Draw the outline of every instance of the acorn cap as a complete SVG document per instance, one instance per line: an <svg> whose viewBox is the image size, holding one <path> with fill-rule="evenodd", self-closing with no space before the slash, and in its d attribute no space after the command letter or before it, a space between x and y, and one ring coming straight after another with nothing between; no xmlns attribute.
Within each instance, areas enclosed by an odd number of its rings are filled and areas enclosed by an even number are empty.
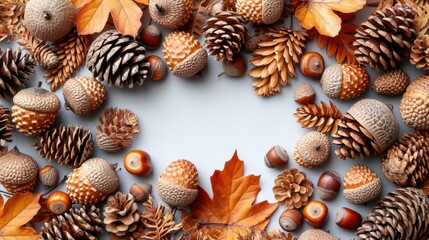
<svg viewBox="0 0 429 240"><path fill-rule="evenodd" d="M331 153L331 148L329 138L324 134L316 131L312 131L307 133L299 139L296 143L293 151L294 157L297 163L301 166L310 168L319 166L326 162L329 158Z"/></svg>
<svg viewBox="0 0 429 240"><path fill-rule="evenodd" d="M266 25L272 24L278 21L281 17L283 12L284 6L284 0L236 0L236 6L237 12L245 19L254 23L261 24L268 24Z"/></svg>
<svg viewBox="0 0 429 240"><path fill-rule="evenodd" d="M381 191L382 185L381 179L377 175L377 174L367 167L363 165L358 164L351 167L346 174L344 181L344 189L343 194L346 199L351 202L355 204L361 204L366 203L376 198L380 195Z"/></svg>
<svg viewBox="0 0 429 240"><path fill-rule="evenodd" d="M303 232L299 238L299 240L338 240L340 239L331 234L319 229L309 229L304 232Z"/></svg>
<svg viewBox="0 0 429 240"><path fill-rule="evenodd" d="M423 75L414 80L408 87L401 100L400 105L400 114L403 121L409 126L416 129L421 130L429 130L429 75Z"/></svg>
<svg viewBox="0 0 429 240"><path fill-rule="evenodd" d="M153 0L149 2L149 13L152 19L157 23L163 27L171 29L177 29L181 27L187 23L191 15L193 7L193 0Z"/></svg>
<svg viewBox="0 0 429 240"><path fill-rule="evenodd" d="M208 55L207 54L206 50L201 48L196 51L189 56L183 61L182 62L177 64L175 68L172 71L173 74L180 77L184 78L188 78L193 76L203 69L205 67L207 60Z"/></svg>
<svg viewBox="0 0 429 240"><path fill-rule="evenodd" d="M61 108L61 103L58 97L53 93L45 89L37 87L32 87L21 90L13 97L13 103L18 106L27 110L42 113L55 113Z"/></svg>
<svg viewBox="0 0 429 240"><path fill-rule="evenodd" d="M38 174L38 166L36 161L30 156L26 154L20 152L16 146L15 148L8 152L7 154L0 158L0 182L5 183L9 185L20 185L25 184L34 179Z"/></svg>
<svg viewBox="0 0 429 240"><path fill-rule="evenodd" d="M380 149L379 152L383 152L391 146L395 142L398 137L399 133L399 124L392 110L384 103L374 99L362 99L354 104L347 112L372 135L376 143Z"/></svg>
<svg viewBox="0 0 429 240"><path fill-rule="evenodd" d="M86 77L78 77L67 80L63 87L63 97L64 95L66 109L71 109L75 113L79 115L86 115L90 113L95 110L102 105L106 98L106 91L104 86L98 81L94 78Z"/></svg>

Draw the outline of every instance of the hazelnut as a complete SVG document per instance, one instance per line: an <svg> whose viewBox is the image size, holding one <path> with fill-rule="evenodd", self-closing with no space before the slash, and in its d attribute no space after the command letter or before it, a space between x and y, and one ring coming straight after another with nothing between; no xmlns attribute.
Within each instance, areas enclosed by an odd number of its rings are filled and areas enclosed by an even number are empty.
<svg viewBox="0 0 429 240"><path fill-rule="evenodd" d="M155 49L159 47L161 43L162 37L162 33L159 28L154 25L149 25L145 27L144 27L140 33L140 37L143 44L149 49Z"/></svg>
<svg viewBox="0 0 429 240"><path fill-rule="evenodd" d="M132 196L133 196L135 201L138 202L142 202L146 201L146 200L151 193L152 187L152 185L151 184L141 183L135 183L133 184L132 184L129 191Z"/></svg>
<svg viewBox="0 0 429 240"><path fill-rule="evenodd" d="M319 228L323 226L324 226L325 223L328 215L328 209L326 205L323 202L315 200L311 200L304 208L303 211L303 215L306 222L311 226L315 228Z"/></svg>
<svg viewBox="0 0 429 240"><path fill-rule="evenodd" d="M124 166L128 172L132 174L141 176L145 176L151 173L152 171L152 165L150 156L147 152L139 150L133 150L129 152L128 152L124 159Z"/></svg>
<svg viewBox="0 0 429 240"><path fill-rule="evenodd" d="M320 177L317 184L317 190L319 197L323 200L330 200L336 197L336 196L339 191L341 186L341 182L340 178L336 172L332 171L325 171Z"/></svg>
<svg viewBox="0 0 429 240"><path fill-rule="evenodd" d="M47 208L54 214L59 215L64 213L70 209L71 207L71 200L68 194L64 192L60 191L56 191L56 192L51 193L51 195L47 198L46 203Z"/></svg>
<svg viewBox="0 0 429 240"><path fill-rule="evenodd" d="M279 219L279 224L283 230L290 232L292 232L298 229L302 225L303 217L303 216L300 210L294 209L286 209L281 215Z"/></svg>
<svg viewBox="0 0 429 240"><path fill-rule="evenodd" d="M246 71L246 63L242 55L236 54L233 56L233 60L231 62L227 61L223 61L223 66L224 72L219 75L218 77L224 75L232 77L238 77L243 75Z"/></svg>
<svg viewBox="0 0 429 240"><path fill-rule="evenodd" d="M294 101L300 104L304 104L313 103L315 99L316 95L316 93L314 89L310 84L304 82L300 82L295 88L294 93Z"/></svg>
<svg viewBox="0 0 429 240"><path fill-rule="evenodd" d="M314 78L318 78L322 75L325 68L325 66L324 59L322 55L316 52L307 52L302 55L299 64L300 71L306 76Z"/></svg>
<svg viewBox="0 0 429 240"><path fill-rule="evenodd" d="M266 166L270 168L277 168L282 167L288 163L289 159L288 153L287 152L283 147L279 146L273 146L266 154L264 159L265 163Z"/></svg>
<svg viewBox="0 0 429 240"><path fill-rule="evenodd" d="M163 59L158 56L154 55L151 55L147 57L146 61L150 63L150 75L151 79L156 81L160 80L164 78L167 72L167 68L168 68L166 63Z"/></svg>
<svg viewBox="0 0 429 240"><path fill-rule="evenodd" d="M357 229L362 223L362 216L357 212L351 209L343 207L337 212L336 217L336 221L335 219L336 224L342 228L353 230Z"/></svg>
<svg viewBox="0 0 429 240"><path fill-rule="evenodd" d="M40 169L39 172L39 178L45 188L47 188L55 186L57 183L59 178L58 171L51 165L47 165Z"/></svg>

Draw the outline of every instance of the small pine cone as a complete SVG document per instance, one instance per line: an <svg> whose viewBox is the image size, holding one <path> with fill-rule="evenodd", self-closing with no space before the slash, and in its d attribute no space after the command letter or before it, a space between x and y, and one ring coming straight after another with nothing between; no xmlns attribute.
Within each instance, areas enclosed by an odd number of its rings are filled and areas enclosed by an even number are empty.
<svg viewBox="0 0 429 240"><path fill-rule="evenodd" d="M1 105L0 106L0 153L7 150L6 142L12 142L12 138L13 126L11 118L11 112L8 108Z"/></svg>
<svg viewBox="0 0 429 240"><path fill-rule="evenodd" d="M233 60L233 54L239 52L244 44L248 36L248 34L245 20L241 16L236 13L232 11L220 11L213 17L207 20L207 25L203 27L204 35L205 39L205 47L209 49L209 55L215 56L218 62L222 62L226 60L230 62Z"/></svg>
<svg viewBox="0 0 429 240"><path fill-rule="evenodd" d="M341 122L342 114L338 109L335 104L330 101L330 105L329 105L322 101L320 105L311 103L303 106L297 109L295 114L293 115L297 120L298 123L301 123L302 128L308 128L317 127L317 131L324 133L329 132L329 131L333 134L337 133L339 126Z"/></svg>
<svg viewBox="0 0 429 240"><path fill-rule="evenodd" d="M49 222L45 223L41 230L41 234L39 240L54 240L52 239L71 240L77 239L84 240L95 240L98 238L96 236L102 234L102 221L100 218L100 209L93 205L91 206L84 206L78 209L72 208L66 213L53 217Z"/></svg>
<svg viewBox="0 0 429 240"><path fill-rule="evenodd" d="M311 181L307 179L305 173L301 172L298 169L294 168L290 170L285 170L277 176L273 189L274 197L280 204L284 205L289 209L299 209L307 204L309 199L313 193L313 185Z"/></svg>
<svg viewBox="0 0 429 240"><path fill-rule="evenodd" d="M103 214L105 218L104 223L106 226L106 231L120 237L124 236L129 233L136 231L140 218L140 214L139 209L133 198L132 194L123 194L120 192L118 192L114 195L112 195L107 198L107 202L105 206Z"/></svg>
<svg viewBox="0 0 429 240"><path fill-rule="evenodd" d="M135 134L139 133L140 129L138 125L138 120L136 115L131 111L127 109L111 108L107 108L99 119L101 123L97 126L96 141L100 149L109 152L116 152L122 149L130 146Z"/></svg>
<svg viewBox="0 0 429 240"><path fill-rule="evenodd" d="M10 99L18 92L18 88L25 87L23 80L30 80L30 73L35 73L34 63L29 54L22 54L20 47L16 52L13 53L11 48L7 48L5 53L0 48L0 98Z"/></svg>
<svg viewBox="0 0 429 240"><path fill-rule="evenodd" d="M382 161L382 171L387 178L394 183L401 186L411 186L415 187L420 185L429 175L429 132L417 132L413 134L406 134L397 142L388 149L387 154Z"/></svg>
<svg viewBox="0 0 429 240"><path fill-rule="evenodd" d="M410 62L414 65L419 69L425 70L429 70L429 35L421 35L416 38L416 39L411 47Z"/></svg>
<svg viewBox="0 0 429 240"><path fill-rule="evenodd" d="M410 82L409 75L403 70L399 68L391 70L385 72L376 78L373 83L373 90L379 94L391 96L395 96L403 94L408 86Z"/></svg>
<svg viewBox="0 0 429 240"><path fill-rule="evenodd" d="M65 164L76 167L80 166L80 165L92 155L94 142L90 131L81 127L75 126L62 126L51 128L39 134L38 139L32 144L41 157L46 158L50 161L56 161L60 164Z"/></svg>
<svg viewBox="0 0 429 240"><path fill-rule="evenodd" d="M377 240L375 239L392 240L404 239L409 240L420 240L427 239L429 232L429 198L419 189L409 187L407 188L400 188L388 194L383 200L379 201L373 209L373 212L369 214L358 229L356 234L360 239Z"/></svg>
<svg viewBox="0 0 429 240"><path fill-rule="evenodd" d="M136 85L142 85L144 81L148 76L150 68L150 63L146 61L145 55L146 51L142 43L141 43L130 36L124 36L116 30L110 30L103 33L96 38L91 45L88 51L87 58L87 68L93 73L94 77L99 79L101 81L106 81L111 86L115 86L121 88L125 86L132 88Z"/></svg>
<svg viewBox="0 0 429 240"><path fill-rule="evenodd" d="M57 55L53 52L50 46L46 45L44 41L38 44L34 49L30 50L30 53L35 61L37 65L41 65L46 67L48 69L56 67L58 64L58 59Z"/></svg>
<svg viewBox="0 0 429 240"><path fill-rule="evenodd" d="M402 62L404 56L408 55L412 44L416 36L413 19L414 17L413 9L407 4L396 4L395 6L376 11L356 30L358 32L355 34L356 40L352 43L356 48L354 54L358 62L363 65L379 70L383 69L385 70L397 67L398 63Z"/></svg>

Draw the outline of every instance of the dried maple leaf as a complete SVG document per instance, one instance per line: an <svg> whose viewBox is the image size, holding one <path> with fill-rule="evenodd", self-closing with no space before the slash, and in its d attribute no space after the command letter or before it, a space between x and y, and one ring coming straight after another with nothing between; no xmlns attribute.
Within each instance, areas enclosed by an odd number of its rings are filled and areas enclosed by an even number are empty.
<svg viewBox="0 0 429 240"><path fill-rule="evenodd" d="M263 231L266 227L270 220L270 217L277 208L278 204L271 204L265 201L253 205L253 204L260 190L259 182L261 177L252 175L244 176L244 162L238 158L236 151L231 159L225 163L225 168L221 171L217 169L211 177L211 182L213 193L212 199L203 188L199 187L198 197L190 206L190 213L184 212L182 214L183 229L191 235L190 239L198 239L202 236L208 239L219 239L232 240L241 234L247 234L253 231Z"/></svg>
<svg viewBox="0 0 429 240"><path fill-rule="evenodd" d="M24 193L26 194L16 194L11 197L5 204L2 196L0 194L0 239L6 239L35 240L39 239L39 234L33 228L29 227L20 227L26 224L36 215L40 208L39 202L40 194Z"/></svg>
<svg viewBox="0 0 429 240"><path fill-rule="evenodd" d="M182 30L194 35L197 37L202 35L202 28L206 25L206 21L211 17L211 9L213 5L217 3L218 0L195 0L193 8L193 12L187 24L183 27L182 26Z"/></svg>
<svg viewBox="0 0 429 240"><path fill-rule="evenodd" d="M300 22L302 27L308 30L315 27L320 34L328 36L333 37L339 34L341 28L341 24L342 20L334 11L345 13L351 13L363 8L367 0L302 0L295 11L295 15Z"/></svg>
<svg viewBox="0 0 429 240"><path fill-rule="evenodd" d="M142 9L132 0L70 0L76 8L80 8L79 12L76 15L74 21L77 26L78 31L80 35L86 35L102 31L108 19L110 13L111 13L114 24L120 33L136 37L141 24L141 18L143 14ZM147 0L134 0L140 3L147 4Z"/></svg>

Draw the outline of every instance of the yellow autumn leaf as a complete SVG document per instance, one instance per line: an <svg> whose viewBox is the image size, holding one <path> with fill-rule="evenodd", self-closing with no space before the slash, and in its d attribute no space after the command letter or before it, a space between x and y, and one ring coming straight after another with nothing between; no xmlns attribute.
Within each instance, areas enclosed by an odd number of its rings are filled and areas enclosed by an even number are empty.
<svg viewBox="0 0 429 240"><path fill-rule="evenodd" d="M137 2L145 5L149 5L150 0L134 0Z"/></svg>
<svg viewBox="0 0 429 240"><path fill-rule="evenodd" d="M334 11L345 13L351 13L356 11L362 8L365 4L367 0L307 0L309 1L304 1L298 6L296 10L295 15L300 22L301 26L306 29L310 29L314 27L320 34L325 35L331 37L335 37L339 32L341 28L341 24L342 20Z"/></svg>

